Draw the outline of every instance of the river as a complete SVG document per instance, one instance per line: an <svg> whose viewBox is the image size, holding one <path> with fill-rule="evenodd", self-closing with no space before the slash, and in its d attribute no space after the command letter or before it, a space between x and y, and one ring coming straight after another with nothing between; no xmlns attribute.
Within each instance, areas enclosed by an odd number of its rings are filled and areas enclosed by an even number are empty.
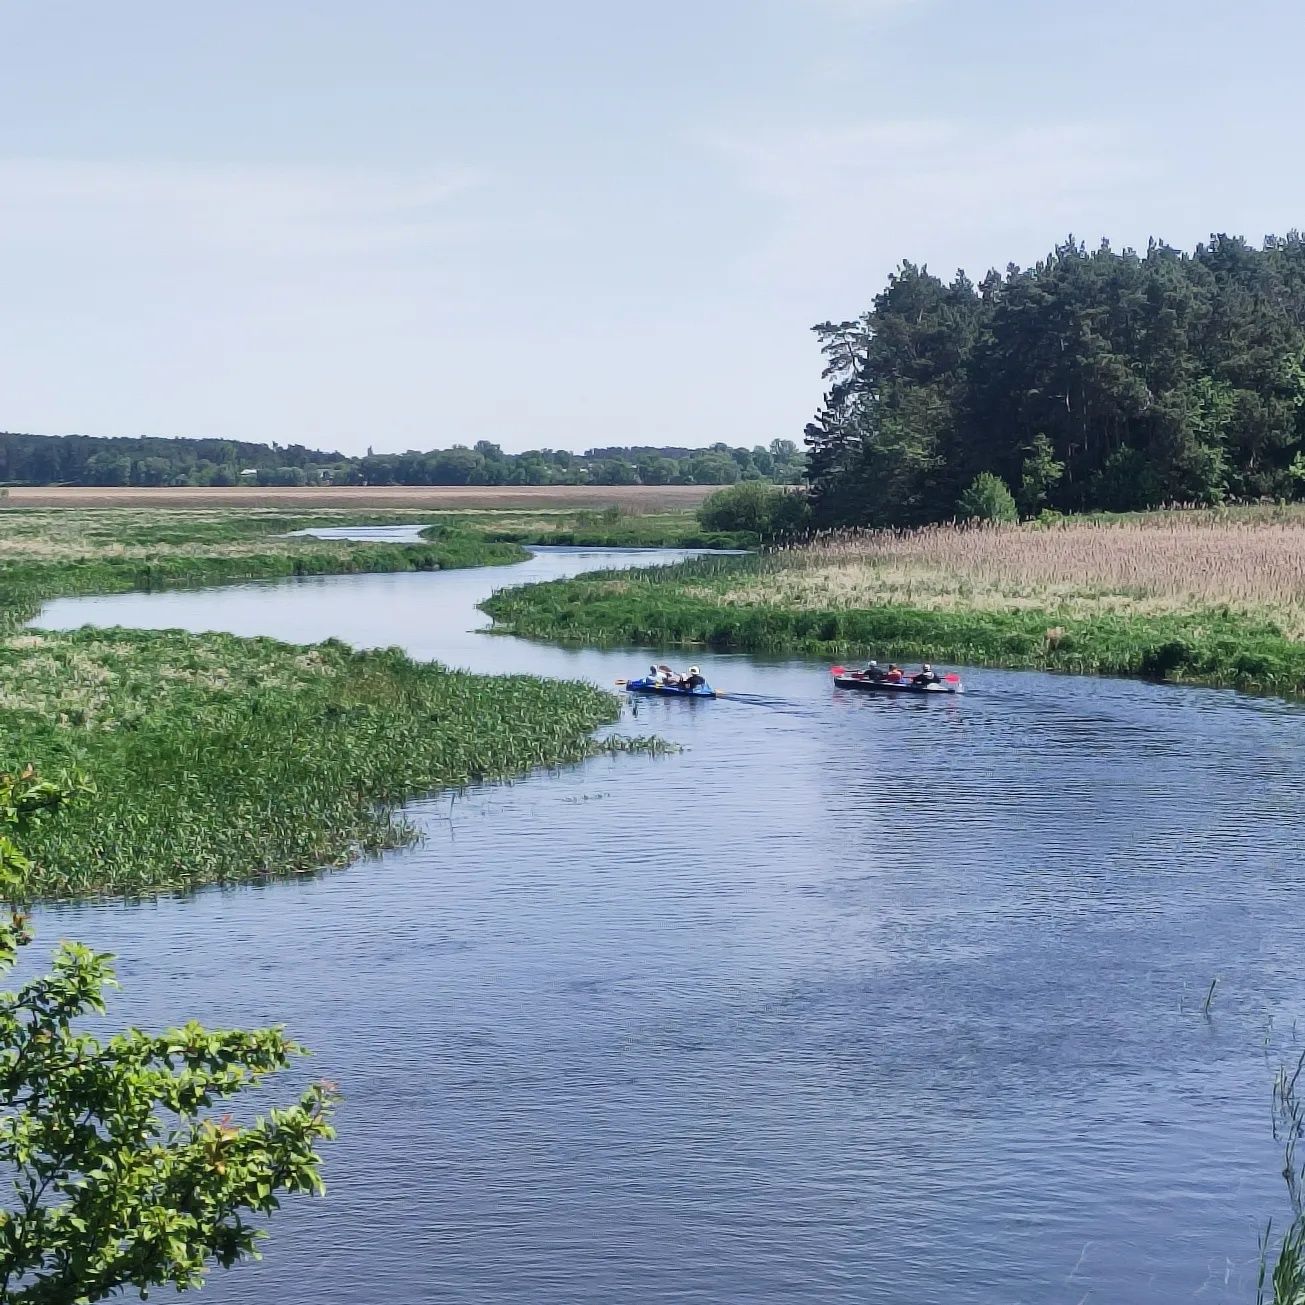
<svg viewBox="0 0 1305 1305"><path fill-rule="evenodd" d="M276 1304L838 1302L1065 1305L1253 1301L1258 1232L1286 1215L1279 1150L1270 1137L1271 1054L1305 1010L1305 912L1300 911L1305 712L1281 702L1134 682L976 670L960 699L888 701L833 692L821 663L705 654L696 659L728 697L713 703L641 701L623 728L658 732L685 747L672 757L623 756L414 804L425 842L323 877L126 904L87 904L40 911L42 937L71 936L117 953L124 986L112 1014L153 1027L193 1016L215 1024L283 1022L315 1051L310 1074L338 1080L345 1094L327 1161L328 1199L291 1201L272 1224L264 1261L211 1279L207 1301ZM630 554L544 552L515 567L428 574L333 577L49 603L40 625L122 624L391 646L487 672L523 671L610 681L642 671L650 653L559 648L481 633L476 604L495 586L631 562Z"/></svg>

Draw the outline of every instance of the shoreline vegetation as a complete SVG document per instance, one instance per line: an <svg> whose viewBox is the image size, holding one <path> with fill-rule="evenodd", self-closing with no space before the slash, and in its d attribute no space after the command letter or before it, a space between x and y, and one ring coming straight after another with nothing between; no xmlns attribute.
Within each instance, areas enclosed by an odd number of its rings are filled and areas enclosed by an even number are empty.
<svg viewBox="0 0 1305 1305"><path fill-rule="evenodd" d="M50 597L300 575L449 568L516 561L525 554L516 543L488 541L461 522L440 524L434 538L410 544L362 543L286 536L304 527L358 524L360 515L109 511L91 513L8 511L0 560L0 766L82 777L96 797L32 832L29 871L9 892L32 899L141 894L317 870L412 840L415 830L396 813L401 802L425 793L581 760L600 752L660 749L655 739L593 738L593 731L619 717L619 699L591 685L521 676L489 677L413 661L397 650L357 653L336 640L310 647L218 634L87 629L59 633L22 628ZM391 516L387 524L429 522L426 515Z"/></svg>
<svg viewBox="0 0 1305 1305"><path fill-rule="evenodd" d="M21 765L37 759L47 772L85 776L95 796L28 835L31 865L21 895L40 899L139 894L315 871L413 840L416 831L396 813L400 803L422 794L582 760L604 751L657 749L655 740L595 739L592 731L617 719L620 705L612 694L588 684L521 676L487 677L413 661L396 649L359 653L336 641L306 647L219 634L89 629L65 634L28 631L0 640L0 713L7 757Z"/></svg>
<svg viewBox="0 0 1305 1305"><path fill-rule="evenodd" d="M517 562L525 557L523 549L508 542L492 542L454 522L437 525L419 544L353 542L293 535L298 530L363 523L359 512L309 513L110 509L74 515L65 510L5 510L0 548L0 630L31 618L42 601L55 597L183 587L295 576L414 570L437 570ZM431 514L366 513L365 524L425 524Z"/></svg>
<svg viewBox="0 0 1305 1305"><path fill-rule="evenodd" d="M483 605L500 631L524 636L607 644L698 645L726 651L796 652L842 658L857 655L1152 678L1296 695L1305 693L1305 532L1294 513L1279 521L1172 512L1114 521L1061 520L1038 526L937 526L909 531L848 532L760 555L695 559L671 566L591 575L498 591Z"/></svg>
<svg viewBox="0 0 1305 1305"><path fill-rule="evenodd" d="M682 511L628 512L615 504L600 510L468 513L458 515L460 527L474 532L488 544L504 544L606 548L669 548L727 550L748 550L757 548L763 540L755 530L714 528L703 524L699 514ZM445 528L437 525L431 528L432 533Z"/></svg>

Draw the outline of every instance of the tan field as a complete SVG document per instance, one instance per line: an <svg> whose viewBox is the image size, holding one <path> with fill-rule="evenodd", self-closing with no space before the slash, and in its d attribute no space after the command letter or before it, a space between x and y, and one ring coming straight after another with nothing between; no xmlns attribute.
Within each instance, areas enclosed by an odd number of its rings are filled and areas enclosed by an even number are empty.
<svg viewBox="0 0 1305 1305"><path fill-rule="evenodd" d="M636 513L695 508L718 486L552 486L391 486L381 487L331 486L294 488L243 486L223 488L58 487L11 487L3 505L22 508L279 508L297 510L324 508L363 509L367 508L472 509L590 509L614 506Z"/></svg>
<svg viewBox="0 0 1305 1305"><path fill-rule="evenodd" d="M1167 517L1111 523L1069 521L1053 528L935 526L907 532L871 531L828 537L814 544L781 552L767 569L720 592L719 587L699 586L700 593L732 605L766 604L798 610L871 608L884 605L965 611L1043 611L1072 620L1110 614L1145 616L1184 614L1226 608L1272 621L1292 639L1305 639L1305 524L1298 515L1270 523L1173 514Z"/></svg>

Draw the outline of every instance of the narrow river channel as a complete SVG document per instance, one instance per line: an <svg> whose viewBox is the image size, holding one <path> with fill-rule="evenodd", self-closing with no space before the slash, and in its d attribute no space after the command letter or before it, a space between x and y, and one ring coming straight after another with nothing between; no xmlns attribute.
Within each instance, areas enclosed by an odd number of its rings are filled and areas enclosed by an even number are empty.
<svg viewBox="0 0 1305 1305"><path fill-rule="evenodd" d="M822 663L701 655L708 678L732 695L716 703L642 702L623 728L663 734L686 748L670 758L624 757L415 804L424 843L320 878L133 903L42 910L41 936L70 936L118 953L124 988L113 1015L144 1024L283 1022L315 1051L310 1075L337 1079L346 1094L327 1164L328 1199L291 1202L273 1224L264 1262L213 1277L205 1300L265 1304L875 1302L879 1305L1155 1305L1157 1301L1252 1302L1259 1231L1287 1210L1269 1112L1274 1055L1305 1011L1305 913L1301 907L1305 711L1276 701L1139 683L976 670L962 699L886 702L833 692ZM650 653L565 649L483 634L476 606L495 586L647 560L647 556L559 550L514 567L432 574L337 577L49 603L38 624L169 627L401 647L463 667L611 680L642 671Z"/></svg>

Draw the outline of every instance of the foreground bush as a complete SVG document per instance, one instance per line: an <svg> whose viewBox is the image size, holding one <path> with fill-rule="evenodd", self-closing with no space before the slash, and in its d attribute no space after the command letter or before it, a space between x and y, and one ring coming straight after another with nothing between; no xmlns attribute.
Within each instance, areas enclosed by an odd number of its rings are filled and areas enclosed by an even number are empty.
<svg viewBox="0 0 1305 1305"><path fill-rule="evenodd" d="M333 1136L329 1120L335 1090L326 1082L310 1088L296 1104L243 1124L210 1112L286 1067L301 1050L279 1029L212 1031L193 1023L152 1036L134 1028L106 1039L78 1029L79 1019L105 1014L105 989L115 983L110 956L64 942L56 952L51 972L0 996L0 1160L11 1195L0 1210L0 1299L13 1305L73 1305L166 1286L198 1288L212 1262L225 1268L253 1254L260 1234L245 1218L274 1211L283 1193L323 1191L316 1145ZM0 777L0 876L9 884L26 879L30 867L20 845L41 815L62 804L68 792L27 772ZM22 914L0 924L0 972L8 971L31 938Z"/></svg>

